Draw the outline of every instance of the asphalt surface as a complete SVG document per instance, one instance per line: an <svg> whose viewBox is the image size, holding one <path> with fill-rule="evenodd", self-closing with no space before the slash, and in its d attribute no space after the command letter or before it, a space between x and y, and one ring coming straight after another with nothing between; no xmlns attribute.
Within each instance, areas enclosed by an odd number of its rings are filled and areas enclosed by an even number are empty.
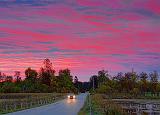
<svg viewBox="0 0 160 115"><path fill-rule="evenodd" d="M87 94L88 93L83 93L81 94L76 96L76 99L67 99L67 96L66 99L62 100L52 104L46 105L39 107L29 109L20 111L7 114L8 115L77 115L77 114L81 108L82 108L86 98Z"/></svg>

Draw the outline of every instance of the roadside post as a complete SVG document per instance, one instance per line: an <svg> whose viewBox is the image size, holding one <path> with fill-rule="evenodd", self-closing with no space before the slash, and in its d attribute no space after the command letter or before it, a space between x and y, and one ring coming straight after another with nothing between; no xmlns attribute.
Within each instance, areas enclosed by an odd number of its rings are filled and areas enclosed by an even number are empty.
<svg viewBox="0 0 160 115"><path fill-rule="evenodd" d="M89 105L90 115L92 115L91 107L91 103L90 94L90 92L88 98Z"/></svg>

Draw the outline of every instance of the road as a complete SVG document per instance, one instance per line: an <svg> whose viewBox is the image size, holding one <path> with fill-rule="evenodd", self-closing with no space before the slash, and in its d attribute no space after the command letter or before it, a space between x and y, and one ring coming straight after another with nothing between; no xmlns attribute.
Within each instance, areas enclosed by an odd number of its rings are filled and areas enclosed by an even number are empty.
<svg viewBox="0 0 160 115"><path fill-rule="evenodd" d="M20 111L7 114L8 115L77 115L77 114L82 107L85 101L87 94L88 93L84 93L82 94L81 94L77 96L76 95L76 99L67 99L67 98L65 99L52 104L46 105L39 107L29 109Z"/></svg>

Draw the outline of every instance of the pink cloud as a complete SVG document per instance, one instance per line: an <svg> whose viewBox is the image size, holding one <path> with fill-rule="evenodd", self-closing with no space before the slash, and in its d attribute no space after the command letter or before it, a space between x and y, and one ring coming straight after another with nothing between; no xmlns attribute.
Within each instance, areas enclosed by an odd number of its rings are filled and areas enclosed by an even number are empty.
<svg viewBox="0 0 160 115"><path fill-rule="evenodd" d="M159 36L160 24L158 16L159 14L158 1L153 1L147 0L147 2L138 0L132 1L127 0L123 1L119 0L109 1L87 0L78 0L75 2L60 3L54 4L50 4L43 6L39 6L20 4L19 5L15 4L5 8L0 7L1 12L0 17L0 70L9 74L13 74L15 70L19 70L24 74L24 70L28 67L32 67L38 71L42 64L43 59L49 58L53 61L54 67L57 71L60 69L68 68L76 75L80 76L83 80L87 80L92 74L96 74L99 69L107 69L112 73L123 71L129 71L133 67L138 70L144 71L145 70L153 70L160 65L157 59L160 51L158 47L160 47Z"/></svg>

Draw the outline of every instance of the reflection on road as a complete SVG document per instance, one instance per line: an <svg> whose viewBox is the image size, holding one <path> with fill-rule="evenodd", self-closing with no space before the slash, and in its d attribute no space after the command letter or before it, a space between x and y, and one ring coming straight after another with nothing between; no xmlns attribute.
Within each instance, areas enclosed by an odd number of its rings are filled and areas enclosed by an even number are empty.
<svg viewBox="0 0 160 115"><path fill-rule="evenodd" d="M69 99L65 100L68 101L66 103L70 105L70 104L74 104L78 101L75 99Z"/></svg>
<svg viewBox="0 0 160 115"><path fill-rule="evenodd" d="M89 94L85 93L87 94L82 94L76 95L76 98L74 99L68 99L66 96L66 99L62 100L52 104L46 105L39 107L34 108L25 110L12 113L7 114L10 115L77 115L79 111L82 107L85 101L86 97Z"/></svg>

